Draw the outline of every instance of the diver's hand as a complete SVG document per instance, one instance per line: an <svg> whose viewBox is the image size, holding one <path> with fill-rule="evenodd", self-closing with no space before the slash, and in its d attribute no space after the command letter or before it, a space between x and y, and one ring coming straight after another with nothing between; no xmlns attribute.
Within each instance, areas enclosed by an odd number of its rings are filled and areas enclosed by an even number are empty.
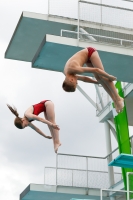
<svg viewBox="0 0 133 200"><path fill-rule="evenodd" d="M51 122L51 127L55 129L60 130L59 126L55 124L52 124Z"/></svg>
<svg viewBox="0 0 133 200"><path fill-rule="evenodd" d="M51 136L45 136L45 138L49 139L53 139L52 138Z"/></svg>

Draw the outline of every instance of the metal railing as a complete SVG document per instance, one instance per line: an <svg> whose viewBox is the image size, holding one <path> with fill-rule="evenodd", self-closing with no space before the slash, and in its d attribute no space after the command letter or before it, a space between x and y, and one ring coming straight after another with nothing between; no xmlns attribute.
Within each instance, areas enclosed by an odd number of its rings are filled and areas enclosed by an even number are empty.
<svg viewBox="0 0 133 200"><path fill-rule="evenodd" d="M93 23L97 23L101 25L106 25L113 26L121 28L129 29L133 29L133 9L132 9L121 7L109 5L101 3L96 3L92 1L76 0L71 1L71 0L66 1L60 0L48 0L48 15L60 16L61 17L66 17L71 19L78 20L79 27L82 21L92 22ZM127 1L127 4L132 8L132 5L130 5L130 2Z"/></svg>
<svg viewBox="0 0 133 200"><path fill-rule="evenodd" d="M114 150L104 157L90 156L75 155L69 154L62 154L60 153L56 155L56 167L45 167L45 181L44 179L45 184L50 185L55 185L56 187L60 185L67 186L90 188L107 188L110 186L109 183L108 171L107 160L105 160L111 156L111 154L114 160L119 153L118 151L118 147L114 149ZM115 171L114 174L115 183L120 182L118 181L122 180L122 176L120 172ZM133 155L133 134L130 138L132 153ZM120 168L116 168L114 169L119 169L120 171Z"/></svg>
<svg viewBox="0 0 133 200"><path fill-rule="evenodd" d="M118 38L111 37L99 35L86 33L79 32L79 33L75 31L73 31L61 29L61 31L60 35L65 37L73 38L77 39L76 38L80 40L89 40L94 42L107 43L118 45L123 46L128 46L133 47L133 40L129 40ZM93 36L95 40L90 39L92 38L89 39L90 36ZM88 38L82 37L80 36L88 36ZM63 35L63 33L68 33L66 36L65 34Z"/></svg>
<svg viewBox="0 0 133 200"><path fill-rule="evenodd" d="M44 182L46 185L50 185L63 186L79 187L88 188L109 188L109 181L108 172L106 171L86 170L74 169L59 168L58 166L57 171L57 179L56 176L56 168L54 167L45 167L45 178ZM115 183L120 182L118 181L122 180L122 176L121 173L116 172L115 175Z"/></svg>
<svg viewBox="0 0 133 200"><path fill-rule="evenodd" d="M96 104L98 105L99 111L97 108L96 112L97 116L102 110L104 106L104 108L109 105L110 105L110 104L112 101L110 97L104 89L103 87L98 87L101 98L99 96L97 92L96 95ZM122 82L122 87L123 91L131 85L131 83ZM101 103L101 99L102 97L102 101Z"/></svg>
<svg viewBox="0 0 133 200"><path fill-rule="evenodd" d="M127 200L125 199L130 200L129 196L128 195L129 193L132 197L133 195L133 191L121 190L106 189L101 189L100 194L100 200L102 200L106 197L110 197L111 199L116 200L116 198L120 200Z"/></svg>
<svg viewBox="0 0 133 200"><path fill-rule="evenodd" d="M85 20L101 24L101 25L105 24L106 25L115 26L121 28L128 28L133 29L133 9L130 9L121 7L98 3L86 1L84 0L78 0L78 16L79 20L78 22L78 26L80 26L80 22L81 20ZM125 17L125 15L129 15L127 16ZM124 15L124 18L121 17L123 17ZM85 13L87 14L84 14Z"/></svg>
<svg viewBox="0 0 133 200"><path fill-rule="evenodd" d="M63 17L68 19L72 19L77 22L74 26L75 26L75 30L77 26L77 31L64 30L61 35L64 34L65 37L75 38L82 40L88 40L88 37L95 37L95 42L106 43L129 47L133 49L133 32L132 34L133 26L133 9L131 9L120 7L102 4L89 1L75 0L71 1L71 0L66 1L60 0L48 0L48 16L54 16ZM127 34L123 32L120 33L113 28L116 28L114 27L123 29L128 30ZM80 28L84 28L86 32L86 34L80 32ZM91 28L90 24L97 25L99 26L96 28ZM107 29L102 28L105 26L108 27L113 27L112 31L107 28ZM74 6L75 10L72 10ZM61 6L56 6L59 5ZM89 21L89 26L88 24Z"/></svg>

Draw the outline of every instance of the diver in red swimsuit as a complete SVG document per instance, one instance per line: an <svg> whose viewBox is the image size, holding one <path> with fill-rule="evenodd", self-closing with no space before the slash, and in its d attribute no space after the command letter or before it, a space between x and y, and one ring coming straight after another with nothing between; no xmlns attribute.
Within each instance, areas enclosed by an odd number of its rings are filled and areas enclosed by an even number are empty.
<svg viewBox="0 0 133 200"><path fill-rule="evenodd" d="M123 98L121 98L118 94L113 82L115 79L116 81L116 77L113 76L106 73L105 71L98 53L96 49L91 47L88 47L78 52L71 57L67 62L64 69L65 79L62 85L63 89L67 92L73 92L76 90L77 80L79 80L85 82L97 84L101 84L106 91L110 96L114 102L117 113L122 112L124 105ZM96 80L93 79L87 76L78 75L78 74L87 73L85 72L92 73L93 73L96 79ZM84 67L84 64L86 64L86 67Z"/></svg>
<svg viewBox="0 0 133 200"><path fill-rule="evenodd" d="M12 108L11 106L7 104L8 107L11 111L16 117L14 121L14 125L18 128L21 129L23 129L28 126L30 127L38 133L44 137L50 139L52 138L53 140L55 153L57 153L58 149L58 148L61 144L59 138L59 128L57 124L56 126L55 120L54 105L52 101L48 100L44 100L37 104L31 106L25 111L24 116L23 118L20 118L16 108ZM47 136L38 128L31 122L35 120L39 121L46 124L47 124L49 129L51 133L51 136ZM45 119L38 116L38 115L43 112L44 112Z"/></svg>

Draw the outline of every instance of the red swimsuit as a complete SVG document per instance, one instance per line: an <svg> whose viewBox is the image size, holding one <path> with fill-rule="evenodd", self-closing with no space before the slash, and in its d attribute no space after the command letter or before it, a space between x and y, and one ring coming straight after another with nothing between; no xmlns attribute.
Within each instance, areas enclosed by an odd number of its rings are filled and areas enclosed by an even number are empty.
<svg viewBox="0 0 133 200"><path fill-rule="evenodd" d="M33 105L34 111L33 109L33 114L36 115L38 115L42 112L46 112L45 102L49 101L51 100L43 100L45 101L41 101L40 103ZM31 122L35 120L29 120Z"/></svg>
<svg viewBox="0 0 133 200"><path fill-rule="evenodd" d="M45 102L50 100L43 100L45 101L41 101L40 103L33 105L34 111L33 109L33 114L38 115L42 112L46 112Z"/></svg>
<svg viewBox="0 0 133 200"><path fill-rule="evenodd" d="M96 51L96 49L91 47L87 47L88 53L88 59L87 63L91 63L91 62L90 58L92 54Z"/></svg>

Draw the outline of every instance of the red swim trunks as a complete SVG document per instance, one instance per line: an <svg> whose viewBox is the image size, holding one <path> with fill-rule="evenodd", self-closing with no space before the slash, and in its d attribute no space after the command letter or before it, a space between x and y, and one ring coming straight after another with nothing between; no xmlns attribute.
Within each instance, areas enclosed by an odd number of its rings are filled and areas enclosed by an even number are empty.
<svg viewBox="0 0 133 200"><path fill-rule="evenodd" d="M90 58L92 54L96 51L96 49L91 47L87 47L88 53L88 59L87 63L91 63L91 62Z"/></svg>

